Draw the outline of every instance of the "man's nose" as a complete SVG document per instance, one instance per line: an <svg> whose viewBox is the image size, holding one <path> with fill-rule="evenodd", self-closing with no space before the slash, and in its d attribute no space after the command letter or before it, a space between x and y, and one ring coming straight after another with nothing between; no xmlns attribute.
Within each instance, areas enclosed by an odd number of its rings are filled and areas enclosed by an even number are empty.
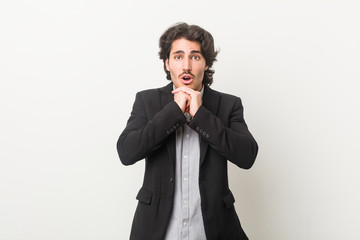
<svg viewBox="0 0 360 240"><path fill-rule="evenodd" d="M191 59L185 58L183 64L183 69L184 71L188 71L191 70Z"/></svg>

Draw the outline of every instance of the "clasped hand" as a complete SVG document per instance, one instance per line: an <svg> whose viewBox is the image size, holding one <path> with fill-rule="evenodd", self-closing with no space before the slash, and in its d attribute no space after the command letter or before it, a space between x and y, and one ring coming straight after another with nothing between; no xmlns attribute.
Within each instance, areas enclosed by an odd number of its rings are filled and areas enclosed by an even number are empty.
<svg viewBox="0 0 360 240"><path fill-rule="evenodd" d="M180 87L179 87L172 91L174 95L174 100L178 105L181 109L183 113L188 112L193 118L199 108L202 104L201 99L201 93L190 88L184 86Z"/></svg>

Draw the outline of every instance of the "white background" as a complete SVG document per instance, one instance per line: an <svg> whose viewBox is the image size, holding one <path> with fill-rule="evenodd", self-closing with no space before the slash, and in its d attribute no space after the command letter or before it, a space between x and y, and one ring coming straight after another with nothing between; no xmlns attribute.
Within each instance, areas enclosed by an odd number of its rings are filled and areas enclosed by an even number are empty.
<svg viewBox="0 0 360 240"><path fill-rule="evenodd" d="M163 86L168 83L157 55L159 36L172 24L181 21L199 25L211 32L220 51L215 68L213 89L240 96L243 100L246 122L261 148L254 168L246 171L229 164L231 188L236 198L236 208L244 228L251 240L356 240L360 238L360 158L359 149L360 129L359 98L360 62L360 4L357 0L229 1L109 1L103 0L31 1L1 0L0 5L0 221L0 240L128 239L133 215L137 203L135 196L141 185L144 167L143 161L127 168L120 164L115 147L117 139L126 124L137 91Z"/></svg>

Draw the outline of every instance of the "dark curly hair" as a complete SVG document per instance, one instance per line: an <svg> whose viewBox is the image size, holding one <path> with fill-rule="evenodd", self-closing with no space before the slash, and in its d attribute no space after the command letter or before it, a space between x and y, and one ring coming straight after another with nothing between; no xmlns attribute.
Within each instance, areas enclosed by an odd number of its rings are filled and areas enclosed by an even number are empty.
<svg viewBox="0 0 360 240"><path fill-rule="evenodd" d="M195 41L200 43L201 48L201 52L205 59L206 64L209 68L204 72L204 76L203 83L209 86L213 83L213 75L215 71L211 68L216 58L218 51L214 49L214 40L211 34L202 28L196 25L189 25L186 23L177 23L165 31L162 35L159 40L159 49L160 47L159 55L160 59L162 59L164 63L164 69L167 75L167 79L171 80L170 72L166 68L166 59L169 59L172 43L172 42L178 39L184 38L190 41Z"/></svg>

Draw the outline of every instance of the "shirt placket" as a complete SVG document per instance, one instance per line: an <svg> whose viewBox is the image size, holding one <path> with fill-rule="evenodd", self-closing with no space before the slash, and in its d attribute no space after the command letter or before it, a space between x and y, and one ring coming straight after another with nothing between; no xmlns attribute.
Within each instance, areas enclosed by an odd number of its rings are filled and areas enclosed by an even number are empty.
<svg viewBox="0 0 360 240"><path fill-rule="evenodd" d="M185 240L189 239L189 170L190 138L190 131L189 127L185 126L184 128L183 137L183 141L182 162L182 239Z"/></svg>

